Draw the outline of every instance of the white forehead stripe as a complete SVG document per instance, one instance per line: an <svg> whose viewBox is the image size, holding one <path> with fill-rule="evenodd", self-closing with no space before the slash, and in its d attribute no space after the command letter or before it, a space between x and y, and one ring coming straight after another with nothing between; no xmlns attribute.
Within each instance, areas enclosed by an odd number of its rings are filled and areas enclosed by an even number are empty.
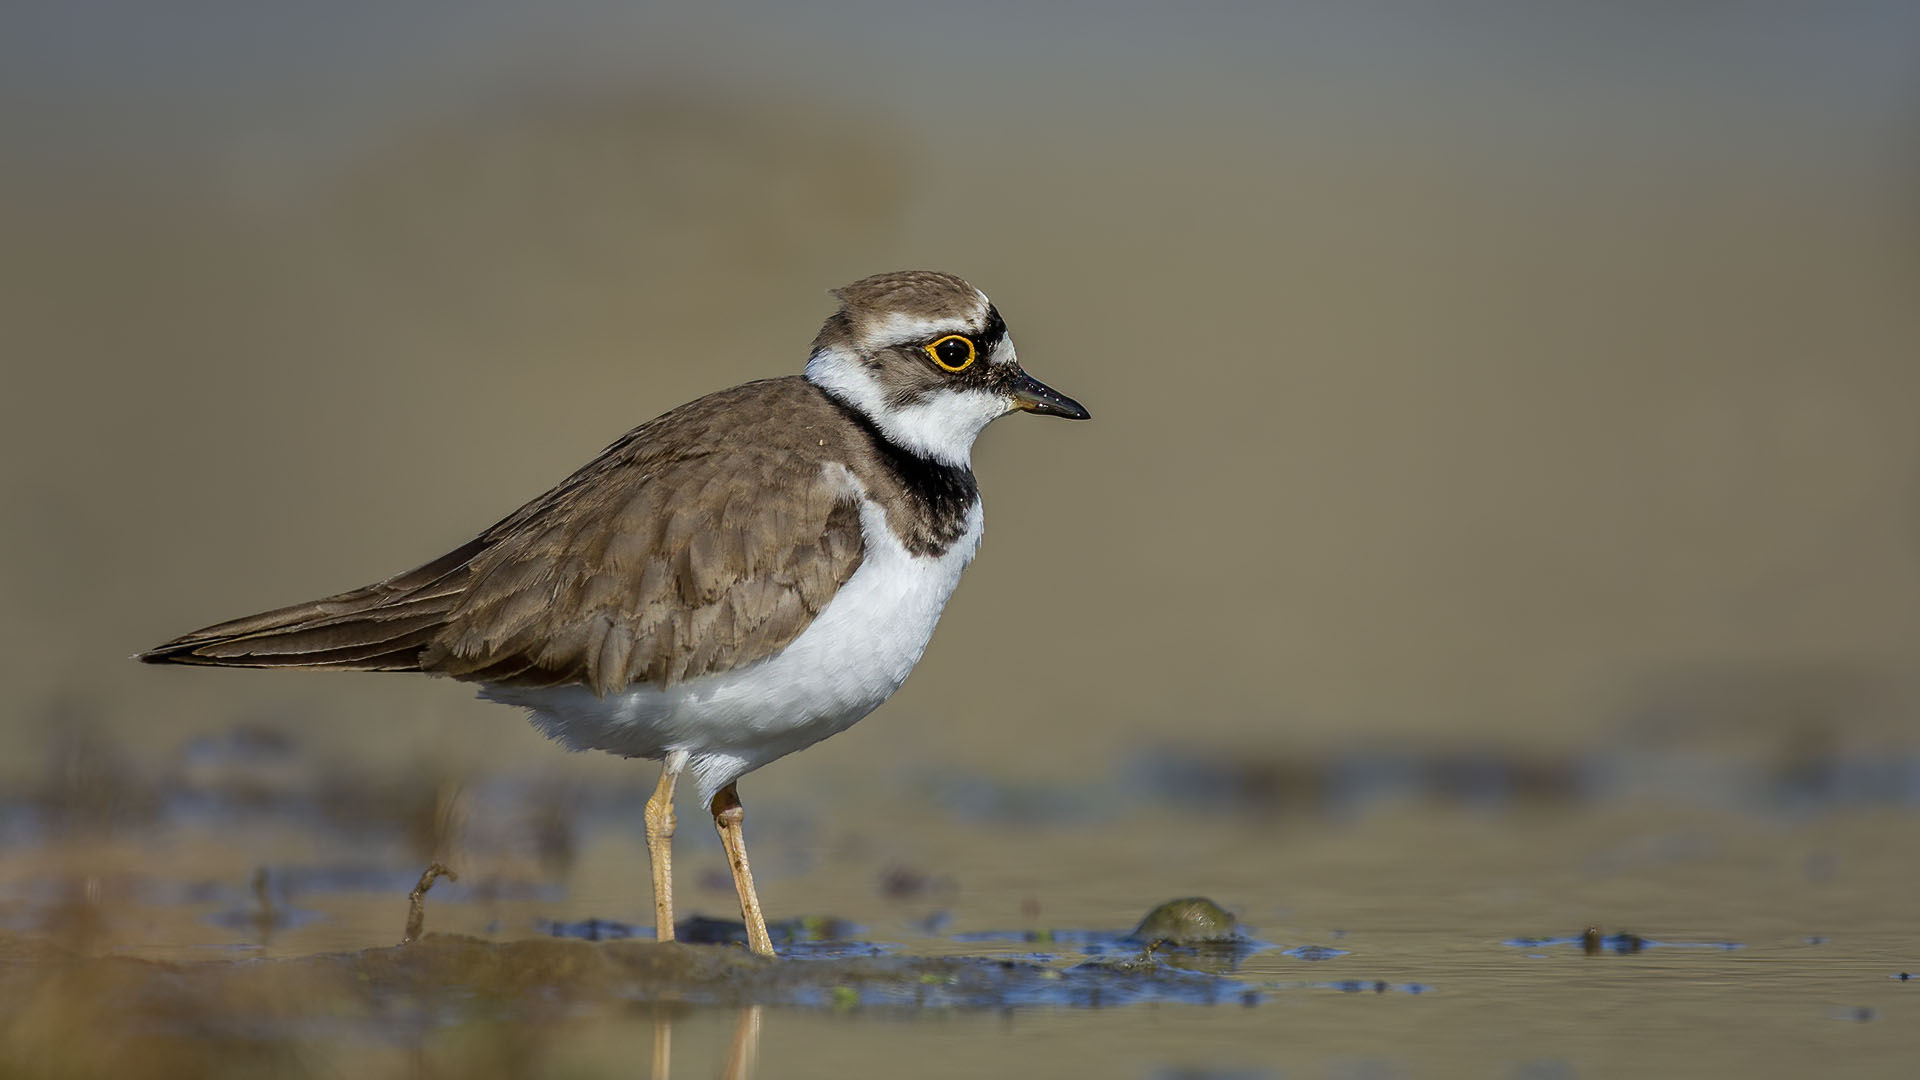
<svg viewBox="0 0 1920 1080"><path fill-rule="evenodd" d="M964 316L948 316L935 318L899 312L889 312L883 317L867 317L859 326L859 345L869 351L891 346L926 342L947 334L977 334L984 327L991 304L984 294L975 289L977 301L973 311Z"/></svg>
<svg viewBox="0 0 1920 1080"><path fill-rule="evenodd" d="M895 312L882 318L869 321L861 327L860 344L863 350L872 351L891 346L926 342L947 334L968 332L971 328L964 322L950 317L932 319Z"/></svg>

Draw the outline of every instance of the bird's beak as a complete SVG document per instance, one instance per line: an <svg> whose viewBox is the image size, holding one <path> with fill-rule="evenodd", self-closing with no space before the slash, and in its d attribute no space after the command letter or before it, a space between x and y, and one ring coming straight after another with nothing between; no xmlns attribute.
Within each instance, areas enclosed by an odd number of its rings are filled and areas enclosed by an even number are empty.
<svg viewBox="0 0 1920 1080"><path fill-rule="evenodd" d="M1090 413L1077 402L1021 371L1016 377L1010 395L1016 408L1032 413L1057 416L1077 420L1090 419Z"/></svg>

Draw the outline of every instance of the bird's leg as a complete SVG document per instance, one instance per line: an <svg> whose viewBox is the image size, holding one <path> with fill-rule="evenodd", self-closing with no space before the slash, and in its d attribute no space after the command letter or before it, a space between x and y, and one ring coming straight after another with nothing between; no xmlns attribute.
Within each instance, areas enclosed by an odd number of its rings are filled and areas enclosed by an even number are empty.
<svg viewBox="0 0 1920 1080"><path fill-rule="evenodd" d="M710 809L728 858L740 900L750 951L769 958L775 955L749 867L742 827L744 812L734 784L729 784L712 799Z"/></svg>
<svg viewBox="0 0 1920 1080"><path fill-rule="evenodd" d="M646 803L644 819L651 866L653 893L656 918L656 940L664 942L673 941L675 936L672 899L671 842L676 826L673 797L678 774L685 768L689 755L684 751L675 751L667 754L656 790Z"/></svg>

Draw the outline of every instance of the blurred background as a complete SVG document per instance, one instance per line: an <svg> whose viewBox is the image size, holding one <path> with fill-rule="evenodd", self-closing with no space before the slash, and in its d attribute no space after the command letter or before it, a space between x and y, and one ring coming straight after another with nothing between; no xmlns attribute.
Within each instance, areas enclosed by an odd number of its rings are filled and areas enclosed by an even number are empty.
<svg viewBox="0 0 1920 1080"><path fill-rule="evenodd" d="M798 370L835 286L879 270L923 266L960 272L997 300L1032 373L1088 404L1092 424L1005 420L977 448L989 537L912 681L870 721L744 782L751 829L773 846L762 890L776 909L872 909L878 869L900 860L959 885L961 921L1017 922L1023 898L1107 922L1163 895L1239 886L1241 910L1298 910L1294 881L1351 897L1339 860L1302 865L1249 841L1361 784L1397 799L1618 796L1608 810L1668 822L1672 804L1779 783L1873 813L1866 851L1913 837L1920 652L1920 10L1909 4L965 4L283 4L14 2L0 16L0 501L0 663L13 690L0 724L13 923L32 927L70 827L131 850L160 846L228 881L289 852L347 852L393 868L438 851L505 867L541 851L540 815L604 790L607 829L568 832L585 857L547 866L555 913L644 918L637 808L652 767L553 751L513 712L431 679L143 669L126 657L194 626L360 585L443 553L562 477L627 428L708 390ZM387 805L339 792L390 791L415 834L317 833L272 809L292 789L318 807ZM528 793L493 847L446 824L483 821L490 783ZM340 907L293 950L365 945L366 930ZM1265 823L1227 849L1192 837L1224 805ZM902 836L874 823L924 795L927 825ZM1724 878L1707 895L1767 889L1762 879ZM1434 835L1376 838L1409 858ZM112 940L165 952L136 922ZM1075 851L1094 890L1059 880ZM1820 841L1789 844L1795 875Z"/></svg>

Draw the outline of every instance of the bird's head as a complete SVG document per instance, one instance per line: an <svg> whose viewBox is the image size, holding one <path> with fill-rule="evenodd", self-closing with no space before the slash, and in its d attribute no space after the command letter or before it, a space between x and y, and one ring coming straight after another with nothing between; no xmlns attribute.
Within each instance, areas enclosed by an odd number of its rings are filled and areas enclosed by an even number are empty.
<svg viewBox="0 0 1920 1080"><path fill-rule="evenodd" d="M914 454L951 465L967 465L975 436L991 421L1016 410L1075 419L1089 419L1087 409L1023 372L1002 316L986 296L958 276L930 271L900 271L873 276L833 291L841 305L815 339L805 375L808 380L868 418L889 441Z"/></svg>

